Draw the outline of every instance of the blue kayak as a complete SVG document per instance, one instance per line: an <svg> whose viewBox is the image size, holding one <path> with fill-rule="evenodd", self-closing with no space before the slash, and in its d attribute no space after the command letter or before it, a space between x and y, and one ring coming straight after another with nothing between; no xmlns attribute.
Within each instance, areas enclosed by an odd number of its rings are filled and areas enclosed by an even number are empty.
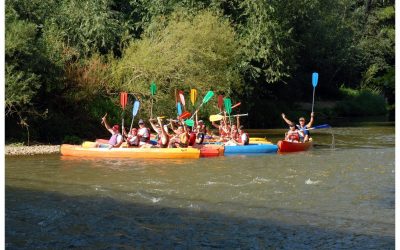
<svg viewBox="0 0 400 250"><path fill-rule="evenodd" d="M224 150L225 155L228 154L255 154L272 153L276 153L278 149L278 146L274 144L248 144L250 145L226 146L225 147L225 152Z"/></svg>

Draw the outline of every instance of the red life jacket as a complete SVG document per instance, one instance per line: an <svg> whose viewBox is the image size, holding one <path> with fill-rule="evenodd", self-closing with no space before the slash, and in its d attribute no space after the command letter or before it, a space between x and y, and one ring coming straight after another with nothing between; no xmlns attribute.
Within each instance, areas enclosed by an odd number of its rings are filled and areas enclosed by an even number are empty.
<svg viewBox="0 0 400 250"><path fill-rule="evenodd" d="M189 146L193 146L195 144L196 140L196 133L192 132L191 131L189 138Z"/></svg>
<svg viewBox="0 0 400 250"><path fill-rule="evenodd" d="M289 131L288 134L288 140L295 141L299 141L300 139L300 137L298 131Z"/></svg>

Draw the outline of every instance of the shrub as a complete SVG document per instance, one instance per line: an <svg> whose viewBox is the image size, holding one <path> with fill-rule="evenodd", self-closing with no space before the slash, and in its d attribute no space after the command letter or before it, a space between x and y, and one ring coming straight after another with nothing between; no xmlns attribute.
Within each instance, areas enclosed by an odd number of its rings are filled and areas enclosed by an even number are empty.
<svg viewBox="0 0 400 250"><path fill-rule="evenodd" d="M370 116L387 115L386 102L383 96L379 94L374 91L368 89L364 89L358 90L348 88L341 86L340 90L343 100L337 103L334 109L336 113L340 116Z"/></svg>

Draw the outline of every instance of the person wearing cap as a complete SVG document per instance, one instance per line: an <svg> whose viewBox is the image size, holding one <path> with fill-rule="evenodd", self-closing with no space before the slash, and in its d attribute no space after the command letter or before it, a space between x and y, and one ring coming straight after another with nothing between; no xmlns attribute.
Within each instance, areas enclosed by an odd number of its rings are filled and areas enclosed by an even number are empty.
<svg viewBox="0 0 400 250"><path fill-rule="evenodd" d="M285 140L291 142L300 142L300 138L303 137L304 139L304 133L298 129L297 129L295 124L294 123L290 123L289 126L289 131L285 133Z"/></svg>
<svg viewBox="0 0 400 250"><path fill-rule="evenodd" d="M308 124L305 124L305 119L304 117L300 117L299 120L299 124L296 124L297 129L302 132L300 136L300 142L305 142L309 141L310 137L310 133L308 129L311 128L314 121L314 112L312 112L310 116L310 120ZM282 117L284 120L289 126L294 123L288 119L286 117L284 113L281 113Z"/></svg>
<svg viewBox="0 0 400 250"><path fill-rule="evenodd" d="M150 131L145 125L144 121L141 118L138 123L139 127L138 133L139 139L139 146L143 146L149 143L150 141Z"/></svg>
<svg viewBox="0 0 400 250"><path fill-rule="evenodd" d="M119 131L119 125L117 125L117 124L112 127L110 127L106 120L106 117L103 117L102 120L106 128L111 134L111 136L108 142L108 147L111 148L116 147L114 148L120 147L123 142L123 138L120 132Z"/></svg>
<svg viewBox="0 0 400 250"><path fill-rule="evenodd" d="M196 116L196 126L194 130L193 128L193 132L196 132L196 143L198 144L202 144L204 140L205 136L207 132L207 129L202 119L197 121L197 113Z"/></svg>

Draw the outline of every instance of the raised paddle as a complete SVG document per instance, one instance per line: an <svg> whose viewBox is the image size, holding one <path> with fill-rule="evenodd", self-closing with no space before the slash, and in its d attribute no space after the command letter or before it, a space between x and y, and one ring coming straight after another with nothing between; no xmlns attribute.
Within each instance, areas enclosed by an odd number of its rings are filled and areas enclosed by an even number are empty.
<svg viewBox="0 0 400 250"><path fill-rule="evenodd" d="M180 102L178 102L177 105L177 113L179 117L182 113L182 107Z"/></svg>
<svg viewBox="0 0 400 250"><path fill-rule="evenodd" d="M197 99L197 90L195 89L191 89L190 95L190 99L193 106L194 106Z"/></svg>
<svg viewBox="0 0 400 250"><path fill-rule="evenodd" d="M221 112L222 112L223 104L224 100L223 102L223 97L224 96L220 95L218 97L218 107L220 111Z"/></svg>
<svg viewBox="0 0 400 250"><path fill-rule="evenodd" d="M316 126L310 128L304 129L300 129L303 130L310 130L321 129L326 128L330 128L332 127L328 124L324 124Z"/></svg>
<svg viewBox="0 0 400 250"><path fill-rule="evenodd" d="M228 113L229 119L230 125L231 123L231 119L230 115L232 111L232 104L230 99L229 98L225 98L224 100L224 104L226 112Z"/></svg>
<svg viewBox="0 0 400 250"><path fill-rule="evenodd" d="M206 103L213 97L214 93L213 91L208 91L204 97L202 101L202 102L198 108L192 115L189 119L185 121L185 124L189 126L193 126L194 124L193 117L195 116L202 106L202 105Z"/></svg>
<svg viewBox="0 0 400 250"><path fill-rule="evenodd" d="M129 132L128 133L132 130L133 123L134 119L138 112L140 106L140 102L136 100L133 105L132 114L133 115L131 123Z"/></svg>
<svg viewBox="0 0 400 250"><path fill-rule="evenodd" d="M236 104L231 107L231 109L233 109L241 105L241 102L240 102ZM221 114L224 112L221 112L217 114Z"/></svg>
<svg viewBox="0 0 400 250"><path fill-rule="evenodd" d="M313 112L314 102L315 93L315 89L318 83L318 74L319 73L315 72L312 74L312 78L313 92L312 108L312 112Z"/></svg>
<svg viewBox="0 0 400 250"><path fill-rule="evenodd" d="M216 115L210 115L209 119L211 122L218 121L222 120L224 117L223 115L218 114ZM232 117L235 117L248 116L248 114L239 114L235 115L232 115Z"/></svg>
<svg viewBox="0 0 400 250"><path fill-rule="evenodd" d="M150 92L152 97L151 98L152 102L151 105L151 119L153 116L152 110L153 108L154 96L156 93L156 85L154 81L150 84Z"/></svg>
<svg viewBox="0 0 400 250"><path fill-rule="evenodd" d="M191 115L191 113L187 111L184 111L179 117L179 119L186 119L190 117Z"/></svg>
<svg viewBox="0 0 400 250"><path fill-rule="evenodd" d="M213 97L214 93L213 91L208 91L206 95L204 97L202 101L202 102L198 108L192 115L190 118L191 119L195 116L202 106L202 105L206 103Z"/></svg>
<svg viewBox="0 0 400 250"><path fill-rule="evenodd" d="M123 111L122 114L122 129L124 129L124 113L126 105L128 100L128 96L127 92L121 92L120 95L120 103Z"/></svg>
<svg viewBox="0 0 400 250"><path fill-rule="evenodd" d="M180 90L179 93L179 95L180 101L184 109L185 110L186 110L185 105L185 99L183 94L184 92Z"/></svg>

